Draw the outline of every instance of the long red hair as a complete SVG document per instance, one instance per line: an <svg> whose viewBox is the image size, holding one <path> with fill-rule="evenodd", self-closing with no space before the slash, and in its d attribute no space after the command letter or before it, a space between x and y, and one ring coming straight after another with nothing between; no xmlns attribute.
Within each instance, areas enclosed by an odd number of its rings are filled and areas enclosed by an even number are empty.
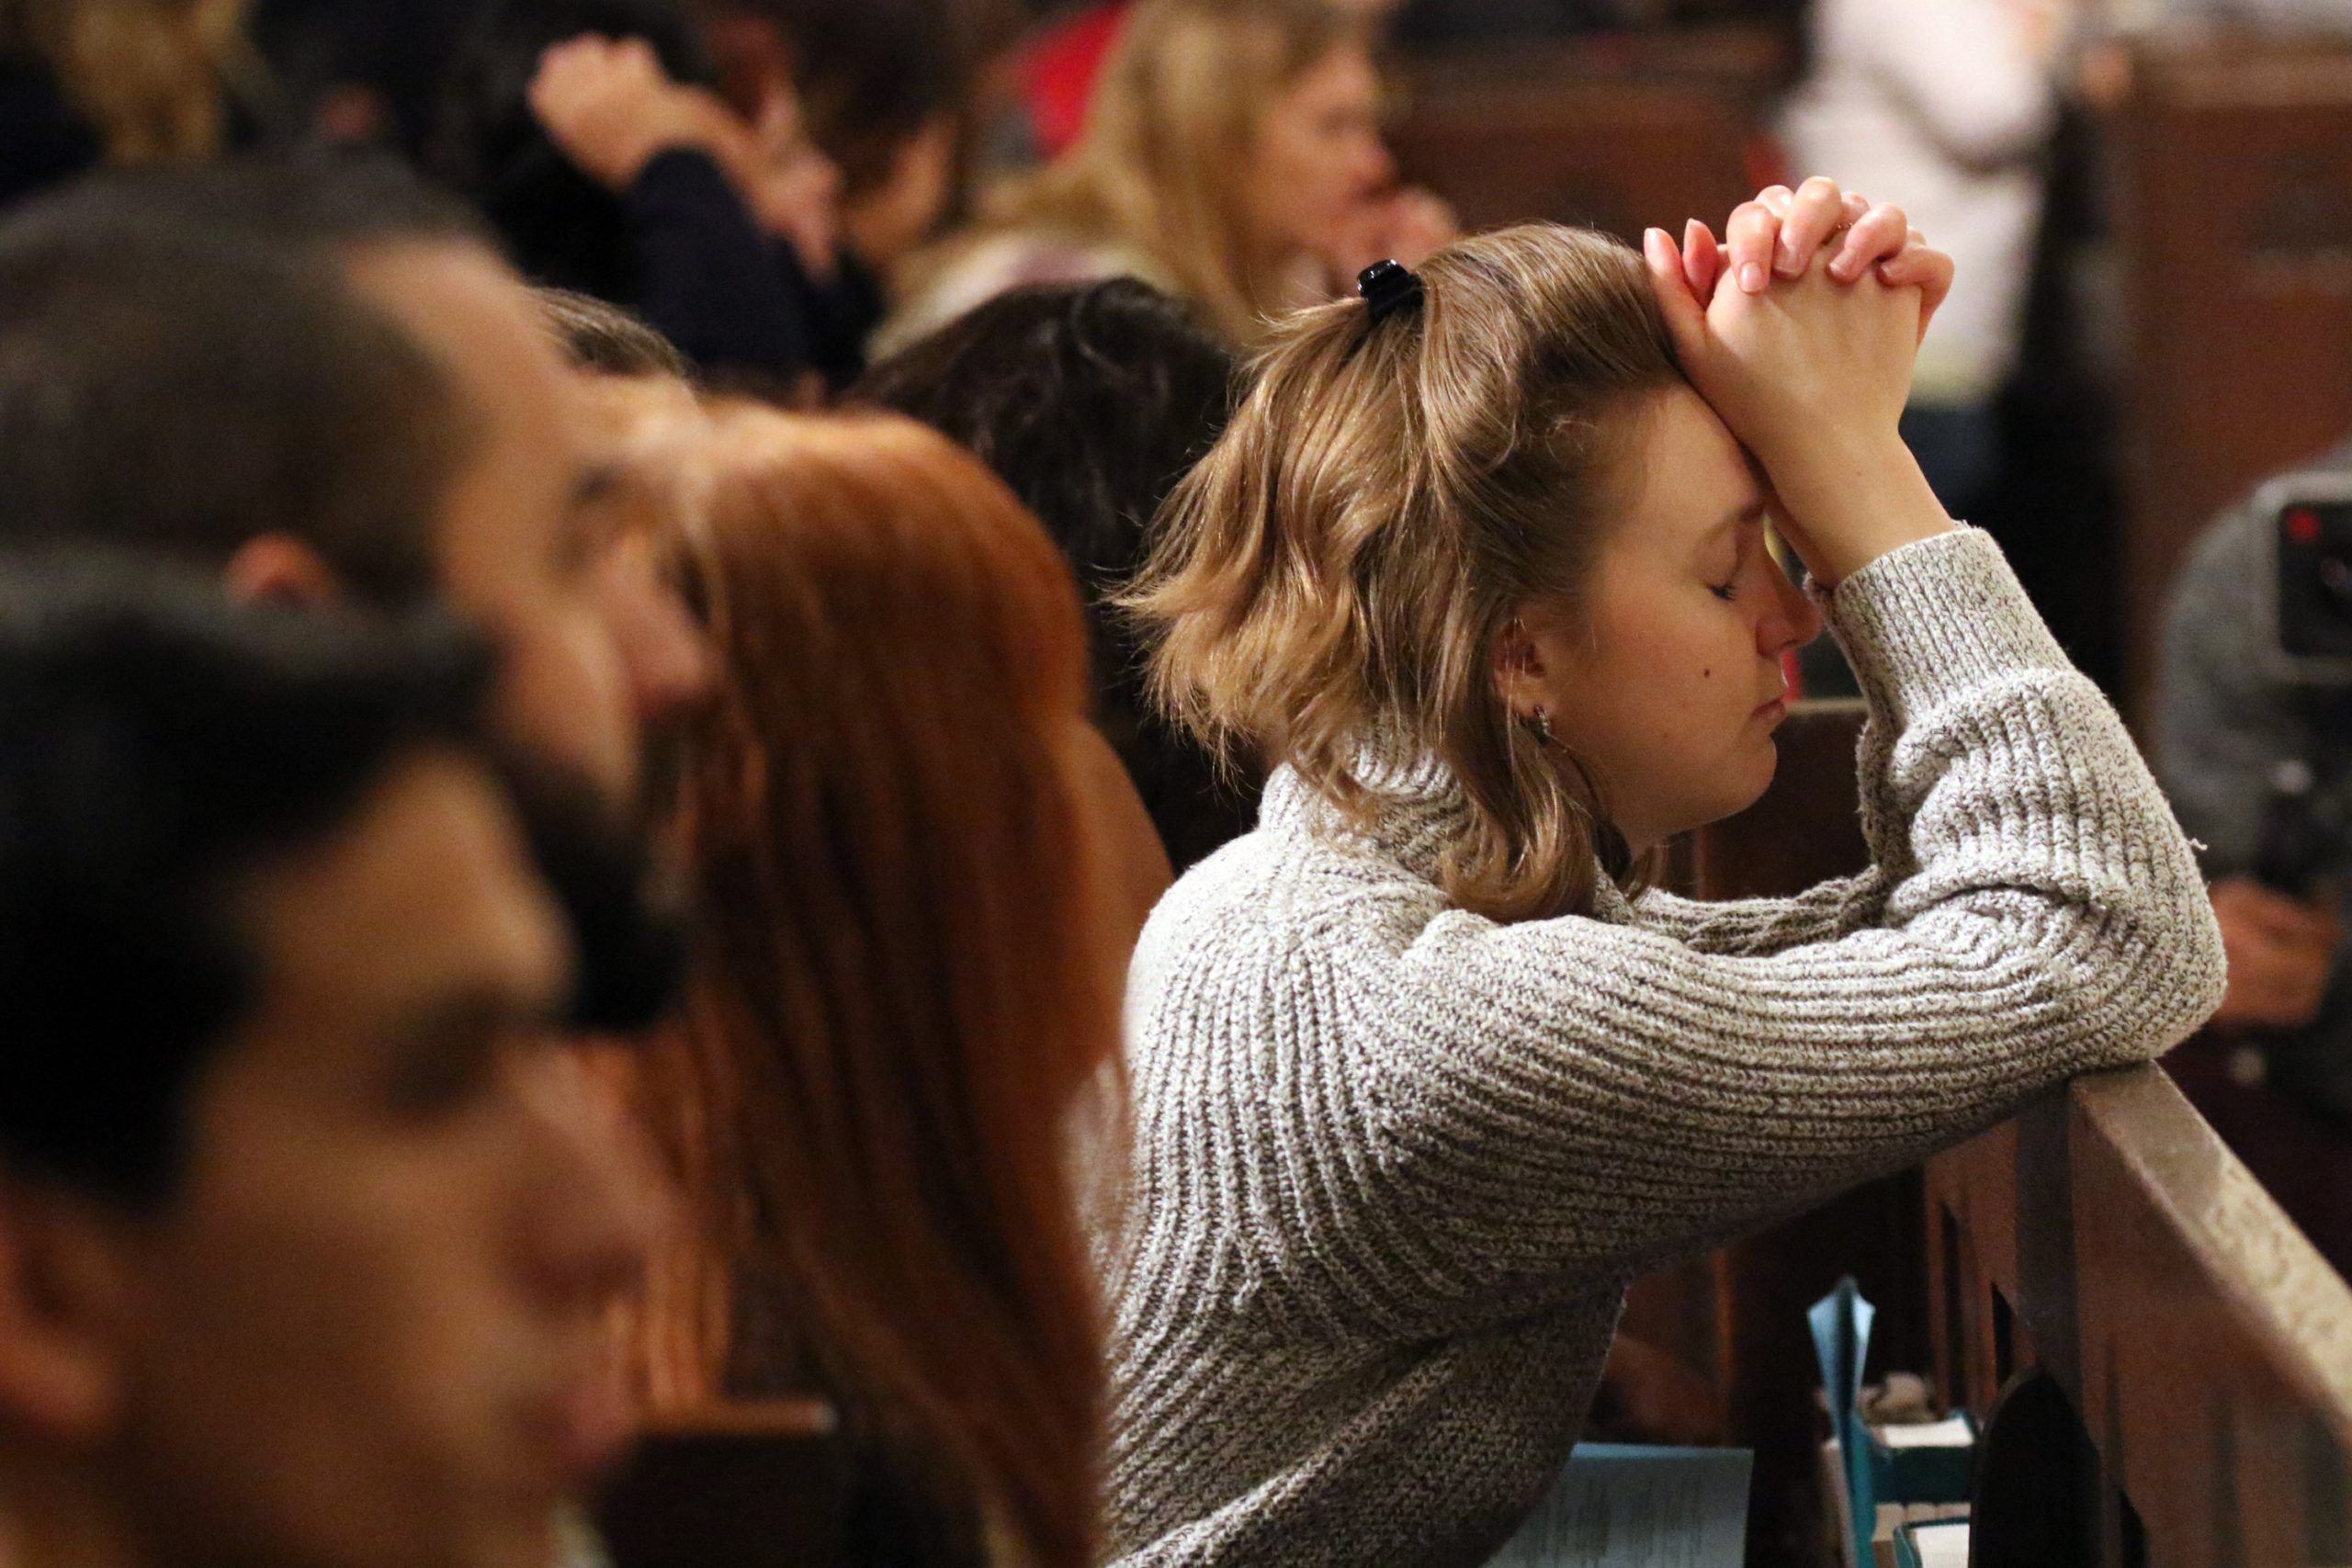
<svg viewBox="0 0 2352 1568"><path fill-rule="evenodd" d="M1103 938L1095 844L1075 744L1086 715L1085 639L1078 591L1046 531L979 461L925 427L892 416L802 416L721 408L690 460L700 493L678 552L687 592L704 608L721 669L720 694L684 743L678 829L703 915L684 1027L643 1062L647 1107L678 1162L696 1234L689 1257L656 1282L648 1316L649 1351L712 1393L777 1393L810 1374L915 1459L948 1506L987 1519L1034 1568L1077 1568L1093 1560L1102 1379L1100 1328L1074 1177L1076 1123L1115 1055L1115 958Z"/></svg>

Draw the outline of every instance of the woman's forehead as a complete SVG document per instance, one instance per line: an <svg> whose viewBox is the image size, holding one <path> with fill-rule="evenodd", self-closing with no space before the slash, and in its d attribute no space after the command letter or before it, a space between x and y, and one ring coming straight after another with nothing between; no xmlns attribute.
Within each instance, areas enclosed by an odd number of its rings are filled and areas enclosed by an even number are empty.
<svg viewBox="0 0 2352 1568"><path fill-rule="evenodd" d="M1668 547L1679 549L1696 547L1729 522L1753 517L1761 504L1762 491L1750 458L1713 410L1689 388L1676 387L1652 399L1633 454L1638 479L1626 533Z"/></svg>

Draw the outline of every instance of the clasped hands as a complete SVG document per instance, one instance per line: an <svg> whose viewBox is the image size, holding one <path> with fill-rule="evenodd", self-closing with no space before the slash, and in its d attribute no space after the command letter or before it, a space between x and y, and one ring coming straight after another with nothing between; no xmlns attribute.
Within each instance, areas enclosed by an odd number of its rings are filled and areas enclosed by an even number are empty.
<svg viewBox="0 0 2352 1568"><path fill-rule="evenodd" d="M1897 433L1918 344L1951 285L1952 261L1928 245L1899 208L1850 196L1827 178L1814 178L1795 189L1773 186L1733 212L1721 243L1702 221L1689 223L1680 244L1660 229L1645 234L1645 262L1686 376L1759 465L1781 533L1817 580L1833 585L1888 550L1952 527Z"/></svg>

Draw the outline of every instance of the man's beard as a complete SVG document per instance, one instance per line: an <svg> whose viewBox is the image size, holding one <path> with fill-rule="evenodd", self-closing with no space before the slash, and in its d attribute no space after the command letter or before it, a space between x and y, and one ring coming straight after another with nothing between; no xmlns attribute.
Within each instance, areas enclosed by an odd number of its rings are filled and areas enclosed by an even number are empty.
<svg viewBox="0 0 2352 1568"><path fill-rule="evenodd" d="M536 863L563 912L577 947L577 977L565 1025L582 1033L633 1034L658 1023L676 1005L687 957L684 899L658 865L646 830L628 814L618 810L585 777L540 759L509 755L502 765Z"/></svg>

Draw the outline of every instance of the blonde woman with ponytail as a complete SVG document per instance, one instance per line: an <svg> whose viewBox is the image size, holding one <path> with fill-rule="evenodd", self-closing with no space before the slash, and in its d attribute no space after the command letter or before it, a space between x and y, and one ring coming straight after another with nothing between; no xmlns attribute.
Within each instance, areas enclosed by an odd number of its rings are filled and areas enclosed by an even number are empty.
<svg viewBox="0 0 2352 1568"><path fill-rule="evenodd" d="M1702 225L1634 252L1595 233L1534 225L1465 240L1273 330L1243 408L1162 513L1162 547L1132 599L1159 642L1152 675L1164 705L1206 741L1277 763L1258 829L1186 874L1157 908L1135 955L1126 1008L1134 1121L1127 1222L1115 1267L1111 1533L1125 1564L1473 1564L1486 1561L1545 1490L1576 1441L1632 1274L1954 1142L2069 1075L2153 1057L2199 1026L2221 996L2222 952L2190 851L2113 710L2053 643L1990 538L1947 518L1895 434L1922 323L1951 277L1902 217L1815 181L1743 207L1722 252ZM1746 807L1772 778L1784 656L1828 622L1871 705L1859 761L1871 870L1793 899L1697 905L1646 887L1645 857L1672 836ZM1766 548L1769 521L1811 570L1800 589Z"/></svg>
<svg viewBox="0 0 2352 1568"><path fill-rule="evenodd" d="M258 80L261 67L244 32L249 0L0 0L0 204L97 164L126 165L209 157L224 146L232 90Z"/></svg>

